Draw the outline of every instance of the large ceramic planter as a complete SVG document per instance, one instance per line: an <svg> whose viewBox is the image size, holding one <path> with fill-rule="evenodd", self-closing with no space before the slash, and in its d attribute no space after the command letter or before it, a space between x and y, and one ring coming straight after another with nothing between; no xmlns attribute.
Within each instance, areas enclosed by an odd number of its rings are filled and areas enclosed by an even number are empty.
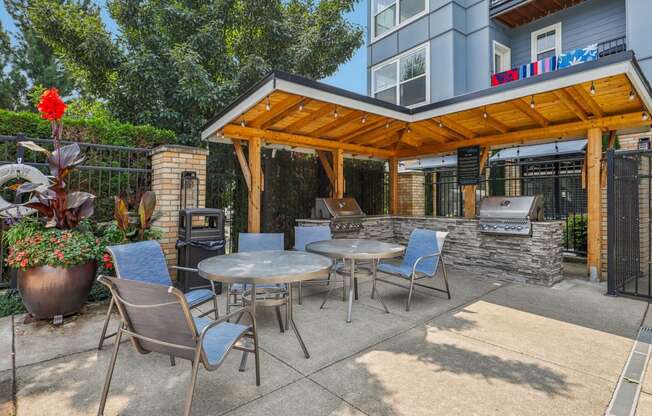
<svg viewBox="0 0 652 416"><path fill-rule="evenodd" d="M49 319L60 315L64 316L78 313L87 299L94 280L96 269L95 261L67 268L45 266L37 267L23 271L19 271L18 280L18 286L25 308L35 319Z"/></svg>

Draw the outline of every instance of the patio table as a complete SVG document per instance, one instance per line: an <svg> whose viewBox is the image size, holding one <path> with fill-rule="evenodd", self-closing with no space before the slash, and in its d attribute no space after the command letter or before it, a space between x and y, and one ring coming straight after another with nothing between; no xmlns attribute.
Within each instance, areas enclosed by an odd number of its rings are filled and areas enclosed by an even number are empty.
<svg viewBox="0 0 652 416"><path fill-rule="evenodd" d="M305 247L308 252L318 253L336 259L350 260L350 270L348 275L348 294L347 323L350 323L352 318L352 309L355 274L355 264L356 260L371 260L373 285L375 286L375 282L377 270L377 262L382 259L387 259L401 256L405 250L404 246L397 244L368 239L334 239L310 243ZM377 289L374 291L379 301L387 314L389 311ZM321 308L325 305L332 290L332 286L324 298ZM347 284L344 279L343 284Z"/></svg>
<svg viewBox="0 0 652 416"><path fill-rule="evenodd" d="M288 321L297 338L306 358L310 358L308 350L293 319L293 308L291 284L295 282L320 278L328 275L333 263L331 259L317 254L304 252L271 250L271 251L244 252L212 257L201 261L197 266L199 275L207 279L228 284L241 283L247 288L251 287L250 293L252 298L248 303L254 321L253 324L255 329L256 295L256 285L288 284ZM244 352L241 369L246 361L246 352Z"/></svg>

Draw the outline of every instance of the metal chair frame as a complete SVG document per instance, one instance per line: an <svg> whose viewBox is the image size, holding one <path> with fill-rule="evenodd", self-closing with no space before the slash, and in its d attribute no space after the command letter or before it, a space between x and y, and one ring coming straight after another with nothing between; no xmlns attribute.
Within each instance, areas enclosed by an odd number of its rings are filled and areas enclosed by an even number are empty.
<svg viewBox="0 0 652 416"><path fill-rule="evenodd" d="M103 415L123 334L131 337L132 342L139 353L144 354L152 352L144 348L139 341L145 341L166 347L194 352L192 361L192 374L186 397L184 416L190 416L199 366L201 363L207 371L215 371L220 367L226 357L232 349L243 351L244 354L252 352L255 356L255 367L256 385L260 387L260 373L259 346L255 318L248 309L241 309L219 319L215 320L198 332L189 307L182 292L173 287L168 287L168 292L176 296L177 301L154 304L132 304L125 301L117 292L111 277L101 276L97 279L110 289L121 317L121 323L116 335L116 341L114 345L102 392L97 416ZM179 303L188 324L193 332L196 342L194 347L167 342L162 340L144 336L136 332L131 325L128 314L125 309L124 305L134 308L155 308L169 305ZM224 353L219 361L212 365L208 360L203 345L203 341L206 335L212 328L233 318L238 315L237 322L241 319L244 313L248 314L251 321L251 325L248 330L235 340ZM235 344L244 337L251 338L253 342L253 348L247 348Z"/></svg>
<svg viewBox="0 0 652 416"><path fill-rule="evenodd" d="M113 310L115 308L115 304L113 298L110 301L109 307L106 314L98 346L98 350L102 349L105 340L117 335L117 331L110 334L106 334ZM218 296L215 287L215 283L209 280L213 294L213 297L193 305L190 309L194 309L211 301L213 302L213 308L199 315L200 318L208 315L214 311L215 319L219 319L219 313L217 297ZM178 266L170 266L167 268L177 270L193 272L198 272L198 269ZM110 248L106 248L112 256L115 264L117 264L113 253ZM116 265L116 277L121 279L119 269ZM172 365L174 365L174 360L171 360Z"/></svg>
<svg viewBox="0 0 652 416"><path fill-rule="evenodd" d="M409 311L415 286L432 290L447 294L447 298L451 299L450 290L443 258L443 247L448 234L447 232L443 234L442 242L438 252L423 256L417 258L412 267L409 285L405 285L392 281L376 277L376 268L374 268L374 273L372 287L371 298L374 298L376 290L376 282L382 282L408 290L408 298L406 304L406 311ZM416 271L417 266L425 259L438 257L438 264L441 264L441 268L446 289L442 289L418 283L417 281L426 278L431 278L436 279L437 272L439 271L439 267L435 267L435 272L431 274ZM403 275L387 272L382 272L391 275L399 276L404 279ZM437 236L440 237L439 231Z"/></svg>

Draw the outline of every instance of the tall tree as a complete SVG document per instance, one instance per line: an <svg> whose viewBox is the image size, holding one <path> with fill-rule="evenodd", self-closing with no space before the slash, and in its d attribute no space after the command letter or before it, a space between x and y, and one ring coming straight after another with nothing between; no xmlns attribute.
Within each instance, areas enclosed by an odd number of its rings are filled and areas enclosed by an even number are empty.
<svg viewBox="0 0 652 416"><path fill-rule="evenodd" d="M15 34L15 40L12 50L11 72L14 82L14 109L34 109L29 100L30 93L35 89L57 87L63 96L71 95L75 86L74 81L52 50L38 35L34 30L28 15L29 0L4 0L5 6L9 14L12 18L18 30Z"/></svg>
<svg viewBox="0 0 652 416"><path fill-rule="evenodd" d="M108 11L120 30L112 36L103 24L98 7L89 7L86 1L30 0L29 16L35 30L82 83L83 89L107 100L112 113L121 120L141 124L146 123L175 131L188 141L195 140L204 121L222 108L270 70L279 69L316 79L330 75L363 44L363 29L346 21L344 14L352 9L356 0L107 0Z"/></svg>

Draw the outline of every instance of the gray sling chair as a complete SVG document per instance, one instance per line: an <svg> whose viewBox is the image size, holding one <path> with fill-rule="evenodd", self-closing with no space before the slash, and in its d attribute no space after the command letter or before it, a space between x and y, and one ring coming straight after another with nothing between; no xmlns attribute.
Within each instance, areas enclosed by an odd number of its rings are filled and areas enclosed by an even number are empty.
<svg viewBox="0 0 652 416"><path fill-rule="evenodd" d="M408 298L406 304L406 311L409 311L415 286L446 293L448 298L451 298L447 276L442 254L443 248L448 232L440 232L423 229L414 229L411 234L405 254L401 263L397 265L392 263L380 262L377 269L388 274L394 275L403 279L409 280L409 285L405 285L377 277L374 277L371 298L375 296L376 281L382 282L408 289ZM441 289L419 283L416 281L426 278L435 279L440 263L442 271L445 289Z"/></svg>
<svg viewBox="0 0 652 416"><path fill-rule="evenodd" d="M139 242L107 247L107 251L111 254L117 278L133 280L158 284L167 287L173 285L168 269L164 254L159 243L155 241L150 240ZM210 281L211 289L194 289L184 295L189 306L192 309L212 301L213 309L203 312L202 317L214 312L216 320L219 317L217 299L214 282ZM98 347L101 351L105 339L115 336L115 333L108 335L106 334L111 315L115 305L112 299L104 322L104 324ZM196 272L198 270L173 266L173 268Z"/></svg>
<svg viewBox="0 0 652 416"><path fill-rule="evenodd" d="M115 365L123 334L129 336L136 350L142 354L153 352L189 360L192 364L192 374L186 397L184 416L190 416L198 369L201 364L208 371L217 370L232 349L253 353L255 357L255 366L256 386L260 385L259 353L255 319L247 309L239 310L218 320L213 320L203 317L193 317L185 295L176 288L155 283L148 283L112 277L100 276L98 280L109 288L122 320L118 330L101 396L98 412L98 416L103 415ZM226 321L237 316L238 322L244 313L248 313L251 325L244 325ZM247 348L242 345L235 345L244 337L253 339L253 348Z"/></svg>
<svg viewBox="0 0 652 416"><path fill-rule="evenodd" d="M274 307L280 330L283 333L288 326L287 303L287 285L270 285L262 284L257 286L255 297L258 305L265 307ZM251 252L273 250L284 251L284 233L239 233L238 240L238 252ZM244 307L247 300L247 286L239 283L228 284L226 289L227 295L227 313L229 313L232 306ZM285 324L281 313L281 306L285 306Z"/></svg>

